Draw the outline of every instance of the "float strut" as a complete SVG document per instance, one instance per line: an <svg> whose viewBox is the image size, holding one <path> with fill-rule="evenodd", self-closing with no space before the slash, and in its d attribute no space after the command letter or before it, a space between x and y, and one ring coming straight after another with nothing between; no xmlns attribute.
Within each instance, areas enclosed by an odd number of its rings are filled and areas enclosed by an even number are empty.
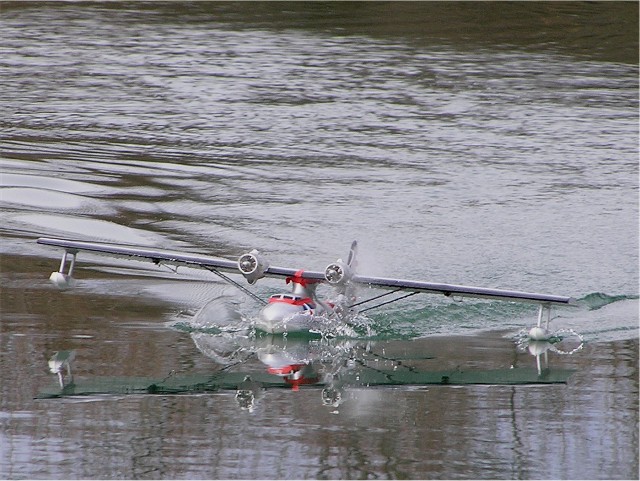
<svg viewBox="0 0 640 481"><path fill-rule="evenodd" d="M537 327L541 327L542 322L543 310L544 308L542 304L539 307L537 326ZM64 263L64 259L63 257L63 261Z"/></svg>
<svg viewBox="0 0 640 481"><path fill-rule="evenodd" d="M58 271L54 271L50 276L50 281L58 288L62 290L72 287L76 283L72 276L75 264L77 251L66 250L63 254L59 269ZM69 254L71 257L69 264L68 273L65 274L66 265Z"/></svg>
<svg viewBox="0 0 640 481"><path fill-rule="evenodd" d="M75 265L76 257L76 253L74 252L65 251L62 258L59 270L60 273L64 274L65 269L67 260L68 254L71 254L71 259L70 261L69 270L67 274L68 276L72 276L74 267Z"/></svg>
<svg viewBox="0 0 640 481"><path fill-rule="evenodd" d="M68 252L66 250L63 254L59 270L60 273L64 273L64 270L67 259L67 256Z"/></svg>
<svg viewBox="0 0 640 481"><path fill-rule="evenodd" d="M542 375L543 370L543 366L541 358L541 356L544 356L544 369L547 370L548 368L548 350L545 350L544 354L537 354L536 357L536 364L539 377L541 375Z"/></svg>
<svg viewBox="0 0 640 481"><path fill-rule="evenodd" d="M76 254L74 253L72 253L72 257L70 263L68 274L71 277L73 273L73 271L75 264L76 258Z"/></svg>
<svg viewBox="0 0 640 481"><path fill-rule="evenodd" d="M542 327L542 324L543 314L546 307L547 313L547 318L545 323L545 327L548 331L551 318L551 310L549 306L545 306L541 304L539 307L537 326L538 327Z"/></svg>

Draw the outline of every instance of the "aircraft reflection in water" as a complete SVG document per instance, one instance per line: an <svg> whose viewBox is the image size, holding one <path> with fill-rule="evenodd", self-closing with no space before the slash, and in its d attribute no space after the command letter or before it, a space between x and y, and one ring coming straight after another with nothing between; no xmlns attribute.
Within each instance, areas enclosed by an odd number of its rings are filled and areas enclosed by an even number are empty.
<svg viewBox="0 0 640 481"><path fill-rule="evenodd" d="M478 385L502 385L566 383L574 370L549 368L549 352L571 354L581 349L583 340L576 341L574 347L566 350L567 338L558 337L548 341L528 340L518 344L518 352L528 352L536 357L535 367L519 367L514 364L496 369L466 368L459 364L449 369L442 369L448 360L411 351L401 355L385 354L385 347L389 343L350 339L307 338L264 334L255 336L226 332L210 333L197 330L189 333L197 348L205 355L224 367L212 374L170 374L165 379L116 377L75 381L71 375L71 364L75 357L73 351L63 351L56 353L49 363L51 371L59 376L60 387L39 393L39 398L107 394L188 394L232 390L240 408L252 411L267 389L285 388L295 391L302 389L319 389L321 404L335 409L346 400L348 390L378 386ZM413 341L404 344L409 348Z"/></svg>

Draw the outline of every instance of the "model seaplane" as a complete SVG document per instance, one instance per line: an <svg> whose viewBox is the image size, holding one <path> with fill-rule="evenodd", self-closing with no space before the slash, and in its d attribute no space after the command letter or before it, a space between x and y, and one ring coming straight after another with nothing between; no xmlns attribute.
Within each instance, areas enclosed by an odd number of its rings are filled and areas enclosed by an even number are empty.
<svg viewBox="0 0 640 481"><path fill-rule="evenodd" d="M365 276L356 273L357 241L353 242L346 262L340 259L329 264L324 271L310 271L272 266L257 249L241 255L236 261L194 254L94 242L48 238L38 238L37 243L64 249L59 269L51 274L50 281L60 289L72 288L76 280L72 277L78 252L83 251L150 262L159 265L205 269L234 285L263 304L255 326L259 330L272 334L310 331L319 319L329 319L347 322L357 314L359 306L390 295L398 294L396 298L380 303L376 307L403 299L419 293L439 294L449 297L468 297L533 303L539 305L538 323L528 332L532 339L543 340L549 337L550 310L552 306L573 304L573 298L562 296L400 279ZM283 278L292 288L290 292L272 295L266 302L225 274L239 273L251 284L264 277ZM355 288L359 286L382 289L387 292L356 303ZM330 300L323 300L318 297L316 289L320 284L327 284L335 289L336 296ZM546 320L543 324L546 311Z"/></svg>

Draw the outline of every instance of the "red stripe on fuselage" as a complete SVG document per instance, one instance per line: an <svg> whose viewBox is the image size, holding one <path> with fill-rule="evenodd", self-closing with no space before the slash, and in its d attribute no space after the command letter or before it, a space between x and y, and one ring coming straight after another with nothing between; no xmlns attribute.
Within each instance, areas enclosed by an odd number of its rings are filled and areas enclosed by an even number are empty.
<svg viewBox="0 0 640 481"><path fill-rule="evenodd" d="M314 304L313 300L309 297L303 298L293 298L282 296L275 295L269 298L269 303L284 303L298 306L302 306L306 304L312 307Z"/></svg>

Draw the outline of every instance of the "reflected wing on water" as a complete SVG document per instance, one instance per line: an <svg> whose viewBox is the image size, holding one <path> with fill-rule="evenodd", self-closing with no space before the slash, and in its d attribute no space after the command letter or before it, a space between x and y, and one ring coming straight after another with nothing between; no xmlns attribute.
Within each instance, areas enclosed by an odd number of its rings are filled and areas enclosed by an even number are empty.
<svg viewBox="0 0 640 481"><path fill-rule="evenodd" d="M107 394L112 395L135 394L187 394L242 389L249 381L255 389L284 388L291 389L292 385L279 376L263 372L244 373L223 371L212 375L196 375L174 376L161 380L141 377L124 377L98 378L67 385L63 388L55 388L41 391L37 397L41 399L50 398ZM341 386L356 388L376 386L460 385L514 385L566 383L574 371L565 369L548 369L540 374L534 368L511 368L513 369L436 371L406 370L402 371L370 369L357 370L341 378ZM328 384L319 382L307 387L324 387Z"/></svg>

